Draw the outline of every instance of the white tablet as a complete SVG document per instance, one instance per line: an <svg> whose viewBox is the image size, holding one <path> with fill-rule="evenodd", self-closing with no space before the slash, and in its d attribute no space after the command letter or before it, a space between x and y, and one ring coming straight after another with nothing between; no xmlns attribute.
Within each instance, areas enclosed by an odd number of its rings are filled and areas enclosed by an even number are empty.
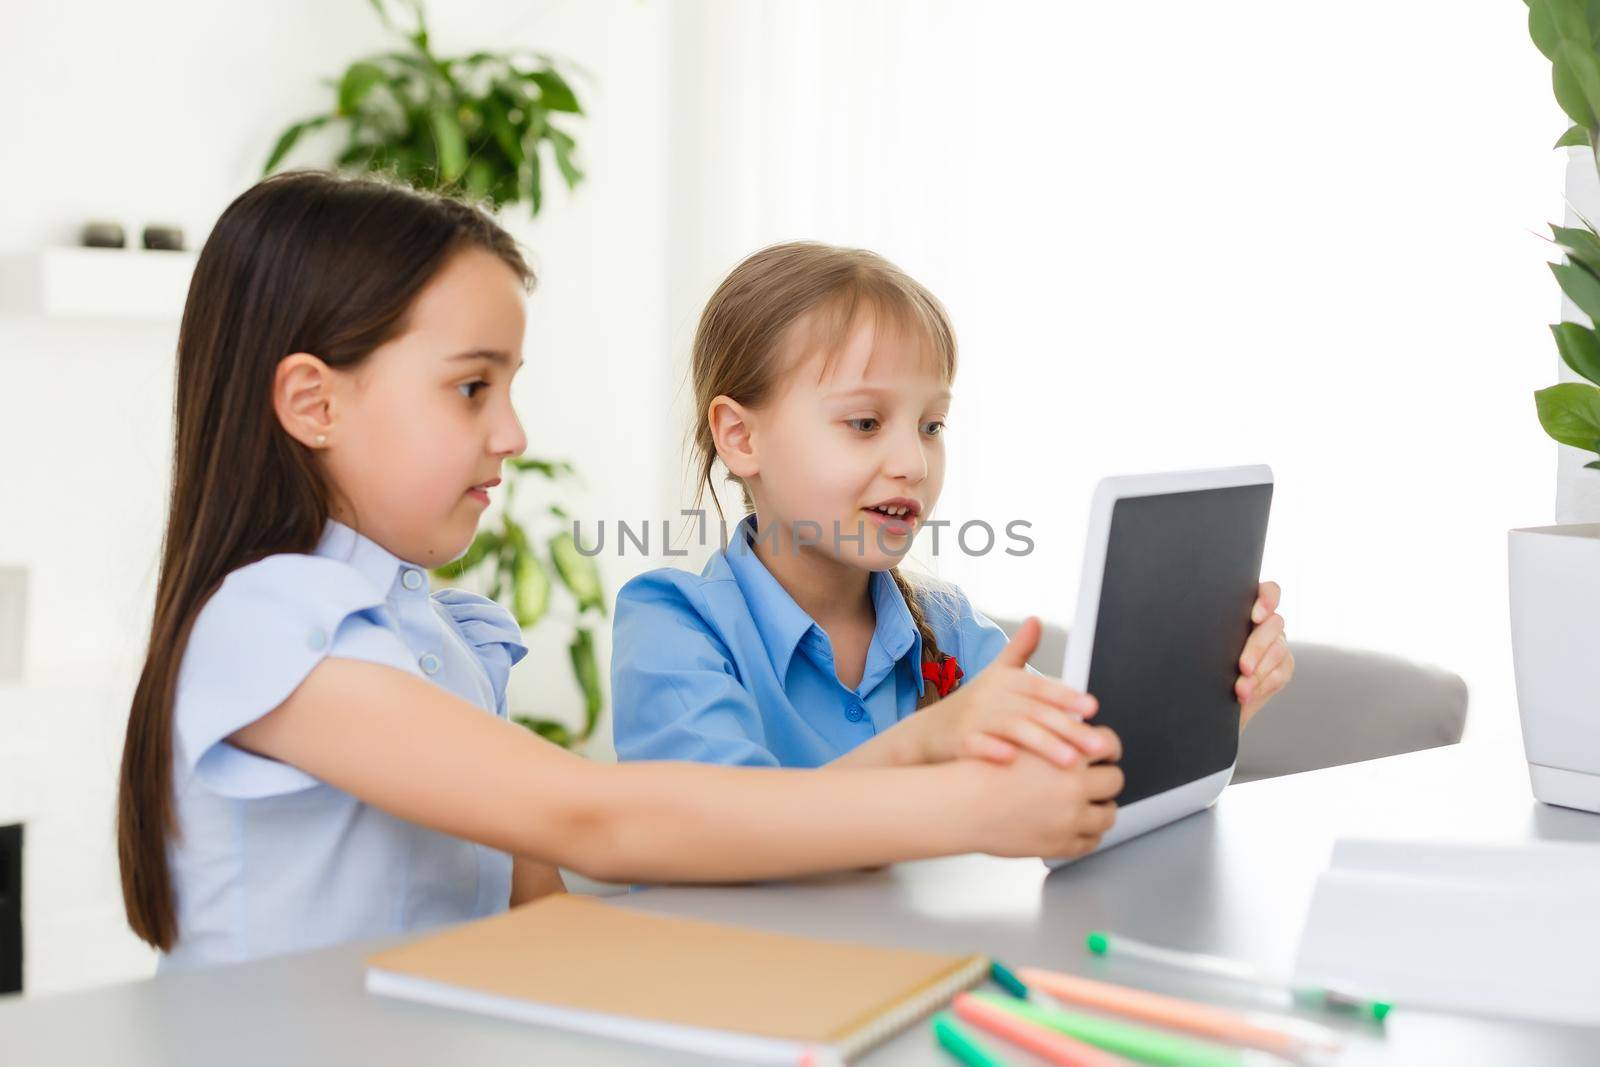
<svg viewBox="0 0 1600 1067"><path fill-rule="evenodd" d="M1122 740L1125 788L1118 798L1117 819L1098 847L1103 849L1203 809L1215 801L1232 776L1237 753L1240 709L1234 689L1240 654L1252 627L1250 612L1257 594L1272 491L1270 467L1251 466L1105 478L1093 497L1076 617L1069 635L1061 676L1070 686L1095 695L1100 707L1092 722L1112 727Z"/></svg>

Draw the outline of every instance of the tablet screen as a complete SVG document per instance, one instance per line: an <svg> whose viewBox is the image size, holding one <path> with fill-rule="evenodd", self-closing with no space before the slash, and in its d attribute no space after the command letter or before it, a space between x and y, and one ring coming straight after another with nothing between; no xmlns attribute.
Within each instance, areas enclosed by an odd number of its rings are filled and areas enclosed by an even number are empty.
<svg viewBox="0 0 1600 1067"><path fill-rule="evenodd" d="M1269 483L1119 498L1113 506L1087 683L1101 707L1093 722L1112 727L1121 736L1126 787L1116 802L1123 806L1229 768L1237 754L1240 708L1232 685L1239 674L1237 661L1252 626L1249 615L1257 593L1272 487Z"/></svg>

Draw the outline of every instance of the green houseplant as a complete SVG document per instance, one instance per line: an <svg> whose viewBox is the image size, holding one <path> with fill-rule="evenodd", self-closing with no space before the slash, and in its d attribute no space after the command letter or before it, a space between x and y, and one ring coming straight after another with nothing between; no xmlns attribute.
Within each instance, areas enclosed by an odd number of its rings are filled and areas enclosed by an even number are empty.
<svg viewBox="0 0 1600 1067"><path fill-rule="evenodd" d="M566 748L581 744L593 735L604 703L593 639L593 624L606 616L605 593L594 560L579 551L567 512L557 504L549 504L535 522L518 519L515 507L518 484L529 477L557 483L574 475L570 464L522 456L509 461L504 481L505 501L498 522L481 529L463 557L432 572L438 577L453 582L471 579L482 585L486 595L508 607L525 630L549 618L553 588L559 584L575 609L572 619L574 635L568 649L573 674L584 699L584 721L576 731L559 720L513 712L513 720Z"/></svg>
<svg viewBox="0 0 1600 1067"><path fill-rule="evenodd" d="M1600 598L1600 523L1570 523L1510 530L1508 537L1508 583L1511 641L1519 718L1532 795L1542 802L1600 813L1600 718L1593 705L1595 678L1592 650L1600 641L1600 621L1592 607ZM1582 380L1561 383L1535 392L1537 416L1547 434L1562 444L1600 454L1600 343L1592 326L1600 320L1600 239L1591 223L1580 216L1580 227L1551 226L1554 241L1565 252L1564 262L1550 264L1558 284L1589 322L1560 322L1551 327L1562 359ZM1600 152L1600 0L1527 0L1530 36L1550 62L1556 100L1573 123L1557 146L1585 147L1593 160ZM1586 468L1600 468L1600 461L1589 461Z"/></svg>
<svg viewBox="0 0 1600 1067"><path fill-rule="evenodd" d="M545 149L570 189L585 177L576 160L576 140L556 124L557 116L582 116L580 100L551 57L534 51L481 52L442 58L431 49L422 0L369 0L386 26L404 40L406 48L363 57L350 65L332 86L335 93L334 109L292 124L279 135L262 172L272 173L307 132L331 125L344 128L347 141L334 162L339 168L386 173L421 188L456 193L487 202L496 210L523 203L534 216L541 208ZM412 29L400 28L390 14L391 1L406 11Z"/></svg>
<svg viewBox="0 0 1600 1067"><path fill-rule="evenodd" d="M1554 97L1573 124L1556 142L1557 147L1584 146L1600 161L1600 0L1525 0L1529 10L1529 32L1537 49L1551 61ZM1551 326L1561 358L1584 381L1560 383L1535 392L1536 415L1548 436L1563 444L1600 454L1600 340L1591 326L1563 321ZM1578 227L1551 226L1554 242L1566 253L1566 261L1549 265L1561 289L1593 323L1600 323L1600 237L1586 218ZM1591 469L1600 469L1599 458L1584 465Z"/></svg>

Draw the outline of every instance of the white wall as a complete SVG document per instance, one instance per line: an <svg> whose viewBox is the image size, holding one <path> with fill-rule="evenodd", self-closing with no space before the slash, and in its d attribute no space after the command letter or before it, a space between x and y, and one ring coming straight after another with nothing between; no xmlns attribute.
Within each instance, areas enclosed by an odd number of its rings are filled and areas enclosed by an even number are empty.
<svg viewBox="0 0 1600 1067"><path fill-rule="evenodd" d="M170 413L176 323L101 323L0 316L0 454L0 563L26 565L31 573L25 682L0 684L0 816L27 814L26 988L40 992L149 973L154 959L127 931L121 913L112 834L114 787L126 709L147 636L170 465ZM327 103L320 82L360 54L388 46L379 25L363 2L245 5L156 0L138 5L16 5L0 52L0 95L13 102L49 95L49 106L10 106L0 185L0 256L74 241L83 218L177 221L197 247L226 203L254 181L278 131ZM660 440L664 418L658 399L666 373L661 286L668 216L668 4L482 1L435 6L434 39L444 52L522 44L567 56L596 77L580 85L591 116L575 126L591 178L573 197L555 190L540 221L520 228L544 280L530 307L529 360L515 391L533 452L575 459L588 479L576 506L611 513L665 496L658 465L638 463L639 442ZM511 694L514 704L561 713L579 708L558 627L545 627ZM630 573L612 562L612 588Z"/></svg>

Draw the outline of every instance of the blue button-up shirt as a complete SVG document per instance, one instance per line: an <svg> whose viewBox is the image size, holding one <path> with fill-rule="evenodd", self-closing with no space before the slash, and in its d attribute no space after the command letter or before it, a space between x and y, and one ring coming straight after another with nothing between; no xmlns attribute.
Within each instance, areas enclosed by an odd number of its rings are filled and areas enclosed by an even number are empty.
<svg viewBox="0 0 1600 1067"><path fill-rule="evenodd" d="M430 592L426 573L344 524L330 520L313 554L275 554L231 572L197 615L180 667L173 710L174 776L179 830L167 847L178 910L178 942L159 964L161 969L237 961L354 939L414 930L491 914L509 906L511 858L503 853L403 821L296 768L237 748L226 738L281 704L319 661L330 656L375 662L431 681L494 715L505 716L509 669L527 652L510 612L486 598L453 588Z"/></svg>
<svg viewBox="0 0 1600 1067"><path fill-rule="evenodd" d="M925 684L921 674L922 641L896 583L887 572L873 572L869 584L876 620L860 684L852 689L839 680L830 638L769 572L750 545L753 515L738 524L727 549L715 552L699 575L667 567L631 579L619 592L615 614L612 670L615 744L621 760L668 759L755 766L815 767L828 763L916 711ZM1007 643L1006 635L953 588L919 579L919 602L943 652L955 657L967 678L984 669Z"/></svg>

